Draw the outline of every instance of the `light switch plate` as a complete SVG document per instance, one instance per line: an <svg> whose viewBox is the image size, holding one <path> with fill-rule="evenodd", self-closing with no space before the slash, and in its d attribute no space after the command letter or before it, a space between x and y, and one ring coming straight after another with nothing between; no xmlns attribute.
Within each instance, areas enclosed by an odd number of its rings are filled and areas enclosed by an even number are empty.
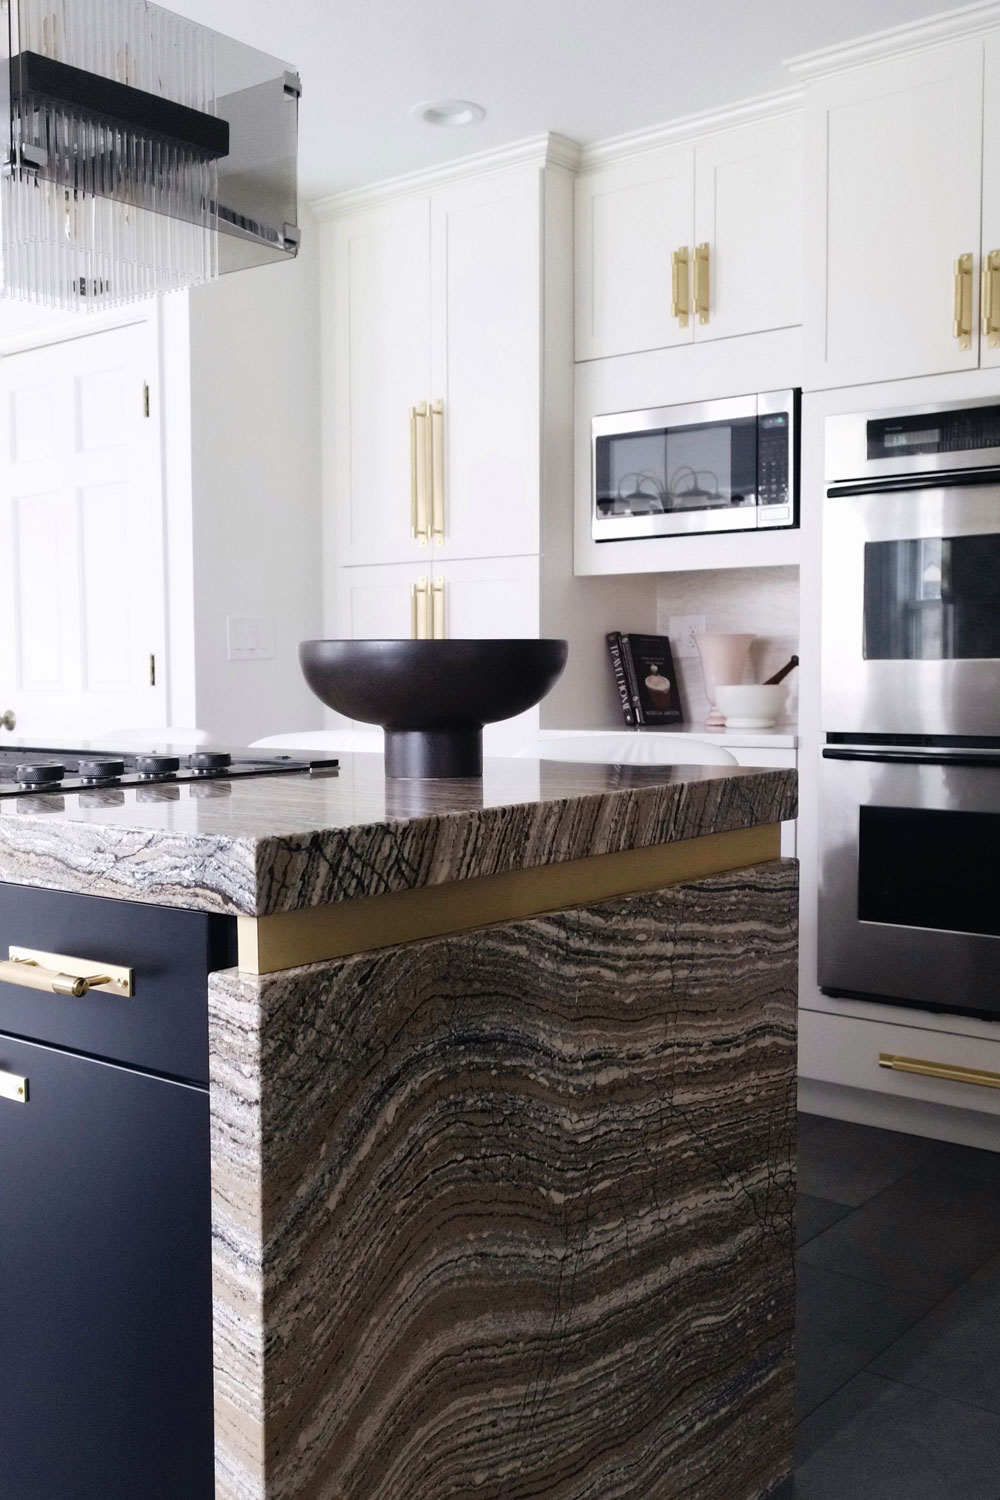
<svg viewBox="0 0 1000 1500"><path fill-rule="evenodd" d="M274 658L275 630L274 617L252 617L228 616L227 621L227 639L228 661L270 660Z"/></svg>
<svg viewBox="0 0 1000 1500"><path fill-rule="evenodd" d="M702 615L681 615L669 617L668 630L673 657L678 658L691 658L699 656L695 636L706 633L706 617Z"/></svg>

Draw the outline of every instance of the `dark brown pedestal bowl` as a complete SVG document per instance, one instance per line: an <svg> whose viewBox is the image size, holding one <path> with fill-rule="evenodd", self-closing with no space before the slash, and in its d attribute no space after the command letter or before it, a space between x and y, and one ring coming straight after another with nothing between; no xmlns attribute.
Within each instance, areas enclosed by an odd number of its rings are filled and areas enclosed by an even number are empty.
<svg viewBox="0 0 1000 1500"><path fill-rule="evenodd" d="M482 725L512 717L534 706L547 694L563 670L568 652L567 642L554 639L501 639L493 640L314 640L300 643L299 660L308 685L324 704L348 717L384 727L386 776L397 778L442 778L482 776Z"/></svg>

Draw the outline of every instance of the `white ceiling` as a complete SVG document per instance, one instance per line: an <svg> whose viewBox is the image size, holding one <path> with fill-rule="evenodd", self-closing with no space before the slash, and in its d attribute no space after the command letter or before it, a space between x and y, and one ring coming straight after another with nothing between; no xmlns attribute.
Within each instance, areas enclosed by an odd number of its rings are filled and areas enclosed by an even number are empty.
<svg viewBox="0 0 1000 1500"><path fill-rule="evenodd" d="M959 7L948 0L163 0L172 9L293 63L302 75L300 186L307 199L552 130L585 144L786 87L793 81L781 59ZM418 102L449 97L472 99L487 109L485 122L463 129L439 129L410 119L409 109Z"/></svg>

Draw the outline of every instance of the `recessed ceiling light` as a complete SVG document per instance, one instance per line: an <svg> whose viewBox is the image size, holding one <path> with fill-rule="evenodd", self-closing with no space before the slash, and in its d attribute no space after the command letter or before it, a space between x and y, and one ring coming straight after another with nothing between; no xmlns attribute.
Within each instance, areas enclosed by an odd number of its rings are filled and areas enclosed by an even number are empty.
<svg viewBox="0 0 1000 1500"><path fill-rule="evenodd" d="M448 99L422 103L413 107L410 112L413 117L431 125L452 127L472 125L479 122L485 118L486 112L483 107L471 101L456 99Z"/></svg>

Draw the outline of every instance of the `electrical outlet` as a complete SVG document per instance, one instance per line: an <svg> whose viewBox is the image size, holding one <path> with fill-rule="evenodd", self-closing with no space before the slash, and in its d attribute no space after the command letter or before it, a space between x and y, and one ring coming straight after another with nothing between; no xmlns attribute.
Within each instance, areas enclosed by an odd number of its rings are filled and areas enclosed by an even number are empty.
<svg viewBox="0 0 1000 1500"><path fill-rule="evenodd" d="M678 658L690 658L699 656L695 637L706 632L706 617L702 615L669 616L668 628L673 657Z"/></svg>

